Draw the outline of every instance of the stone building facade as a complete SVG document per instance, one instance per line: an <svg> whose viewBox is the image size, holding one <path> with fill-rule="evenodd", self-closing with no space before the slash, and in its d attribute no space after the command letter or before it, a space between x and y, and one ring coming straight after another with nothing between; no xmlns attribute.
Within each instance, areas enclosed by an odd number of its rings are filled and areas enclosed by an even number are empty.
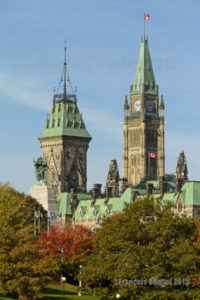
<svg viewBox="0 0 200 300"><path fill-rule="evenodd" d="M162 95L160 102L159 100L158 85L156 84L148 46L148 40L142 39L135 75L133 83L130 87L129 101L125 96L124 113L124 124L123 147L123 177L126 178L129 185L137 186L142 180L155 180L164 175L165 156L164 139L164 104Z"/></svg>
<svg viewBox="0 0 200 300"><path fill-rule="evenodd" d="M87 178L87 152L91 138L90 134L87 130L77 104L77 99L75 93L69 94L67 90L66 84L69 78L67 80L66 46L65 51L63 87L63 93L55 94L53 98L53 107L48 117L44 128L39 137L39 141L40 141L44 159L47 161L48 167L46 174L47 183L52 186L57 196L62 192L69 192L72 188L79 192L86 192Z"/></svg>
<svg viewBox="0 0 200 300"><path fill-rule="evenodd" d="M53 106L42 132L39 137L44 158L47 162L49 168L46 172L47 186L54 190L55 197L55 204L60 221L64 223L81 224L94 229L99 226L103 217L111 216L122 211L126 203L132 203L137 199L141 199L150 195L164 203L173 202L173 213L185 214L200 220L200 182L188 182L188 172L184 150L180 153L176 169L176 176L165 173L164 120L164 103L163 96L159 97L159 90L155 80L148 45L148 40L144 38L141 42L140 50L134 80L130 88L130 95L125 97L124 112L123 155L123 175L120 179L116 158L111 160L104 193L101 193L101 184L96 183L91 191L87 193L87 151L91 137L85 126L76 101L76 95L67 93L66 86L66 58L64 64L64 92L54 95ZM31 189L32 196L36 195L42 204L43 199L37 194L43 187Z"/></svg>

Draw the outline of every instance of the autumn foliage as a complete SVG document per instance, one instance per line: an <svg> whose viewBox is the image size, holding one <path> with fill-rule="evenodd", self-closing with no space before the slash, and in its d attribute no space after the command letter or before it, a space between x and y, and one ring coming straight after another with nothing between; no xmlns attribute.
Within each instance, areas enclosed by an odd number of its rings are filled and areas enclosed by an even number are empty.
<svg viewBox="0 0 200 300"><path fill-rule="evenodd" d="M68 276L70 273L72 278L78 273L79 265L85 263L89 255L94 247L93 242L95 237L91 230L83 226L79 225L74 227L70 226L63 227L52 227L49 232L50 233L43 232L40 237L40 245L44 251L44 258L50 261L56 262L59 270L64 271Z"/></svg>

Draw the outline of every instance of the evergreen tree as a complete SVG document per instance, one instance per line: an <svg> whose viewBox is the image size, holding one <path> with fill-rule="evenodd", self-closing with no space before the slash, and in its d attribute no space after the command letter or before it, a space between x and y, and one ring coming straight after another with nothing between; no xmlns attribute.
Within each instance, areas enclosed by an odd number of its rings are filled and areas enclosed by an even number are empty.
<svg viewBox="0 0 200 300"><path fill-rule="evenodd" d="M200 275L200 245L197 239L198 233L197 228L193 220L185 216L172 215L171 204L163 206L161 202L152 198L148 198L143 200L138 200L134 203L126 206L123 212L103 220L101 229L97 232L97 236L95 246L95 251L82 271L82 280L90 286L102 286L101 291L102 299L114 299L117 293L121 295L120 299L199 299Z"/></svg>

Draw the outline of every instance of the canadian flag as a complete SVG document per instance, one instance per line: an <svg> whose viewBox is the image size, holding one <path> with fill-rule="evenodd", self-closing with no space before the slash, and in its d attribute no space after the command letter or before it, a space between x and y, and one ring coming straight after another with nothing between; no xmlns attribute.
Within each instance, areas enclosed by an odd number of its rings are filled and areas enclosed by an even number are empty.
<svg viewBox="0 0 200 300"><path fill-rule="evenodd" d="M146 20L150 18L150 15L147 13L145 13L144 16L144 20Z"/></svg>
<svg viewBox="0 0 200 300"><path fill-rule="evenodd" d="M156 158L157 154L155 153L149 153L149 157L152 158Z"/></svg>

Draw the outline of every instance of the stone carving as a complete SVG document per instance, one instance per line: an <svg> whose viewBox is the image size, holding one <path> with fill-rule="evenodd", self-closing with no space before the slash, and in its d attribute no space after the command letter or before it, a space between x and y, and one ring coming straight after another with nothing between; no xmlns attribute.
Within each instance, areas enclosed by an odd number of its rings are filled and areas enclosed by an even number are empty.
<svg viewBox="0 0 200 300"><path fill-rule="evenodd" d="M46 178L45 173L48 168L48 166L47 162L43 157L39 157L36 161L35 158L33 161L35 169L35 173L38 185L39 184L41 184L46 182Z"/></svg>

